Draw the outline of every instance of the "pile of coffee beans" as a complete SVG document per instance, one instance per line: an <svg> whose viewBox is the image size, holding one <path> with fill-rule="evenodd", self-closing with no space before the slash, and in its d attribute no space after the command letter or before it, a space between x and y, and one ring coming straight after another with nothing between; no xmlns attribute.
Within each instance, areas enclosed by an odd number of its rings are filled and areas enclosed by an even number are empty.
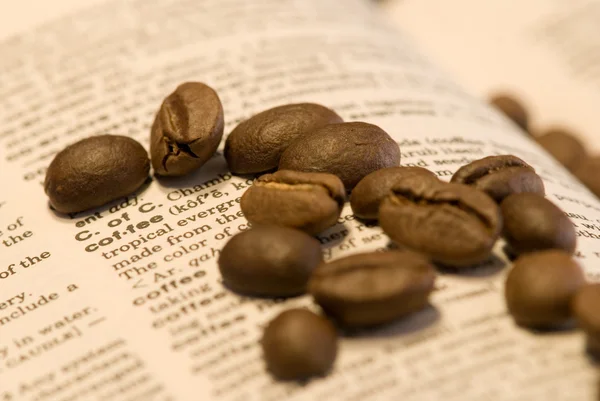
<svg viewBox="0 0 600 401"><path fill-rule="evenodd" d="M573 225L562 211L546 199L535 195L536 191L507 196L501 207L504 218L503 234L512 255L519 255L507 279L505 291L508 310L518 324L532 328L549 329L571 325L575 321L587 336L587 349L594 356L600 359L600 313L596 306L600 301L600 284L586 284L582 268L570 257L576 247L576 235ZM529 118L527 110L515 97L508 94L499 94L490 98L490 103L502 112L525 131L535 137L536 141L560 163L578 178L591 192L600 198L600 156L589 155L585 146L575 134L562 127L556 127L535 136L528 124Z"/></svg>
<svg viewBox="0 0 600 401"><path fill-rule="evenodd" d="M505 292L507 308L519 326L540 329L563 327L576 319L588 336L590 349L600 354L600 316L591 305L600 301L600 285L586 285L581 267L571 258L577 245L573 224L557 206L545 198L544 184L533 167L513 155L489 156L459 168L448 183L424 168L400 166L400 146L382 129L366 122L345 122L332 109L313 103L299 103L268 109L239 124L225 141L224 156L232 173L260 175L241 197L241 208L251 228L232 237L221 250L218 265L225 287L244 296L288 298L309 293L322 315L303 309L284 310L267 325L261 341L267 369L280 380L296 380L325 375L334 367L339 333L389 324L426 309L435 286L437 267L450 268L459 273L489 260L499 237L505 238L508 256L517 258L507 277ZM137 190L147 179L150 167L147 153L139 143L123 136L104 135L88 138L71 145L57 155L48 169L45 186L52 207L63 214L95 208ZM150 137L151 164L157 176L182 176L198 169L216 152L223 134L224 112L216 91L201 83L189 82L179 86L163 102L152 125ZM356 218L379 224L398 249L379 252L358 253L325 263L320 242L313 237L337 223L349 193L350 205ZM526 109L506 96L493 101L526 130L528 124ZM581 157L570 155L560 156L566 165ZM557 148L576 150L577 146L563 144Z"/></svg>
<svg viewBox="0 0 600 401"><path fill-rule="evenodd" d="M565 127L554 127L544 132L539 133L534 133L529 126L529 117L525 106L512 95L503 93L492 96L488 102L503 113L526 132L533 136L538 143L560 163L572 173L597 196L600 197L600 176L596 173L600 167L600 155L591 155L586 151L586 147L577 136Z"/></svg>
<svg viewBox="0 0 600 401"><path fill-rule="evenodd" d="M236 238L271 238L260 232L287 229L314 235L336 223L345 199L345 190L350 191L350 205L357 218L377 222L401 250L355 254L328 262L302 261L271 256L267 248L262 253L260 267L252 267L254 257L245 257L242 250L224 249L219 264L226 285L242 294L254 293L255 279L272 287L259 292L287 297L286 285L277 285L278 280L299 282L324 313L319 318L311 312L285 311L274 319L263 334L262 345L268 369L279 379L304 379L327 374L334 364L336 346L332 338L336 332L388 324L425 309L435 286L435 264L452 267L459 272L490 259L495 244L500 236L506 240L509 257L518 257L507 277L505 290L507 307L517 324L532 329L561 328L571 323L575 314L584 314L571 306L578 292L587 289L582 269L572 258L576 244L574 226L562 211L546 198L543 181L526 162L512 155L489 156L461 167L448 184L429 171L418 167L402 167L386 134L376 127L363 123L337 123L327 125L297 138L280 154L279 171L259 177L242 197L242 209L254 228L233 238L229 243L236 243ZM296 327L314 321L316 331L301 332L323 347L319 361L315 363L312 342L296 339ZM593 317L586 316L587 331L600 351L600 317L596 326ZM267 242L277 244L287 240L285 235L278 234ZM245 272L235 286L230 277L237 271ZM261 143L260 134L254 131L254 143ZM592 295L600 298L600 286ZM323 324L328 318L334 326ZM299 247L306 242L297 240Z"/></svg>
<svg viewBox="0 0 600 401"><path fill-rule="evenodd" d="M312 104L299 104L267 110L241 123L230 136L226 157L231 169L248 173L278 167L278 171L260 176L242 196L241 207L252 228L233 237L221 252L219 264L224 284L232 290L245 295L285 297L308 293L323 312L323 317L303 309L284 311L267 326L261 341L267 367L278 379L305 379L326 374L332 368L336 354L336 333L388 324L428 308L430 295L435 288L436 264L460 271L489 260L498 238L503 235L510 256L519 256L507 279L506 303L517 324L532 328L560 327L572 319L571 300L585 282L582 270L571 257L576 245L574 226L562 211L546 198L543 181L526 162L512 155L489 156L461 167L448 182L440 181L435 174L421 167L400 167L399 146L380 128L367 123L323 122L336 114L323 107ZM356 218L376 222L401 249L355 254L325 263L319 256L319 243L310 238L337 223L346 198L346 191L350 191L350 204ZM285 120L289 114L294 123ZM282 127L279 133L272 127Z"/></svg>

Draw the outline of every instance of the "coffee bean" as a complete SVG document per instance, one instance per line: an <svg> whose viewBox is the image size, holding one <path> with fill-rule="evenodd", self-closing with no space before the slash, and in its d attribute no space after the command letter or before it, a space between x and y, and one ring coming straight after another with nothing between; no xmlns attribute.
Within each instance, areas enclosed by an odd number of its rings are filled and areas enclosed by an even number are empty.
<svg viewBox="0 0 600 401"><path fill-rule="evenodd" d="M597 157L587 157L579 164L574 173L580 180L583 184L587 186L590 191L594 193L598 197L600 197L600 157L596 156Z"/></svg>
<svg viewBox="0 0 600 401"><path fill-rule="evenodd" d="M600 283L584 285L575 295L571 304L573 313L577 321L578 325L585 333L587 337L587 348L595 357L600 357L600 310L597 305L600 305Z"/></svg>
<svg viewBox="0 0 600 401"><path fill-rule="evenodd" d="M497 94L491 98L490 103L504 114L525 131L528 132L528 117L527 112L524 106L520 104L517 100L509 95L501 94Z"/></svg>
<svg viewBox="0 0 600 401"><path fill-rule="evenodd" d="M197 82L187 82L177 87L163 102L155 118L151 131L150 149L152 165L156 174L167 176L181 176L189 173L201 167L211 158L218 148L224 129L224 116L222 104L216 92L205 84Z"/></svg>
<svg viewBox="0 0 600 401"><path fill-rule="evenodd" d="M485 192L495 200L500 203L504 198L513 193L521 193L526 192L535 193L542 196L546 193L542 179L536 173L534 169L522 160L513 155L503 155L501 156L490 156L472 162L458 169L451 179L451 182L470 185Z"/></svg>
<svg viewBox="0 0 600 401"><path fill-rule="evenodd" d="M472 187L462 184L446 183L437 179L423 176L410 176L398 181L392 188L392 194L385 198L380 207L379 214L379 222L384 231L397 243L423 253L432 259L447 265L460 267L472 265L484 261L490 256L492 248L498 238L502 223L499 207L487 194Z"/></svg>
<svg viewBox="0 0 600 401"><path fill-rule="evenodd" d="M411 251L403 250L399 251L380 252L357 254L319 265L313 273L309 283L309 291L320 306L341 324L347 327L363 327L384 324L422 309L428 304L428 296L434 290L435 270L426 258Z"/></svg>
<svg viewBox="0 0 600 401"><path fill-rule="evenodd" d="M330 173L340 177L347 190L352 190L360 180L371 172L387 167L398 166L400 162L400 152L398 144L382 129L374 125L361 122L354 122L328 125L301 137L296 140L284 151L279 164L279 169L285 169L301 171Z"/></svg>
<svg viewBox="0 0 600 401"><path fill-rule="evenodd" d="M74 213L94 208L130 194L135 191L145 182L148 177L150 166L147 153L143 146L133 139L124 136L110 135L101 135L87 138L68 146L56 155L47 170L44 185L45 191L53 208L62 213Z"/></svg>
<svg viewBox="0 0 600 401"><path fill-rule="evenodd" d="M292 141L328 124L339 123L343 122L342 118L332 110L318 104L310 103L302 103L280 106L264 111L239 124L231 133L226 140L224 153L230 170L237 174L249 174L266 172L277 168L282 154Z"/></svg>
<svg viewBox="0 0 600 401"><path fill-rule="evenodd" d="M584 145L573 135L567 131L562 129L553 129L537 138L537 142L559 162L570 171L575 171L582 160L586 157L586 153Z"/></svg>
<svg viewBox="0 0 600 401"><path fill-rule="evenodd" d="M273 174L267 174L259 177L241 198L241 208L247 220L254 225L265 224L272 224L296 228L315 235L336 224L341 212L345 198L345 189L339 178L331 174L319 173L307 173L285 170L281 170Z"/></svg>
<svg viewBox="0 0 600 401"><path fill-rule="evenodd" d="M337 333L333 324L326 319L305 309L292 309L283 312L270 322L264 332L261 343L267 368L276 378L284 380L300 380L309 378L313 376L322 376L330 371L335 361L337 353Z"/></svg>
<svg viewBox="0 0 600 401"><path fill-rule="evenodd" d="M514 263L514 268L508 273L505 289L505 296L508 309L517 324L528 327L542 329L556 328L568 324L572 317L570 305L574 295L585 283L585 278L582 269L567 253L557 250L549 250L520 256Z"/></svg>
<svg viewBox="0 0 600 401"><path fill-rule="evenodd" d="M350 199L351 206L353 211L356 216L364 219L375 220L378 218L379 206L383 199L389 194L394 183L407 176L420 174L432 177L437 177L434 173L426 169L419 167L390 167L375 171L369 174L360 181L352 191Z"/></svg>
<svg viewBox="0 0 600 401"><path fill-rule="evenodd" d="M218 261L219 268L225 285L232 290L241 294L257 296L284 297L299 295L305 292L307 283L311 273L322 260L322 254L319 241L302 232L290 228L275 226L260 226L238 234L231 238L223 248Z"/></svg>
<svg viewBox="0 0 600 401"><path fill-rule="evenodd" d="M522 193L508 196L501 204L501 208L504 221L503 235L514 253L518 254L549 249L560 249L572 255L576 247L576 235L574 226L564 212L544 197L530 193Z"/></svg>

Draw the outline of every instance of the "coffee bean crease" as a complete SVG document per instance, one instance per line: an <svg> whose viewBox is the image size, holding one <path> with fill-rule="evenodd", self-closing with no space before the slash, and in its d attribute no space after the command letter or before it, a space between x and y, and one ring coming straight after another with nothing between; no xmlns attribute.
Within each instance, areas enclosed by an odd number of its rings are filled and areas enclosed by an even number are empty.
<svg viewBox="0 0 600 401"><path fill-rule="evenodd" d="M195 82L187 82L177 87L175 91L165 98L157 114L151 129L151 144L150 148L153 166L157 174L169 176L179 176L187 174L200 167L213 156L220 142L224 127L224 117L223 108L219 98L215 91L203 83Z"/></svg>
<svg viewBox="0 0 600 401"><path fill-rule="evenodd" d="M432 177L414 175L402 179L393 186L390 194L383 201L379 209L379 221L382 228L395 242L424 254L436 261L447 265L459 267L471 265L482 262L488 258L501 230L502 220L499 207L493 199L478 189L462 184L447 183Z"/></svg>
<svg viewBox="0 0 600 401"><path fill-rule="evenodd" d="M456 194L449 193L444 190L438 191L437 190L430 194L417 194L408 189L394 189L391 201L399 205L432 206L442 206L442 209L431 209L431 213L442 211L446 213L450 213L463 218L460 213L456 213L457 209L467 214L468 216L477 218L480 222L490 230L494 230L496 225L496 219L488 214L482 212L480 208L474 207L469 203L469 200L461 197L455 198Z"/></svg>
<svg viewBox="0 0 600 401"><path fill-rule="evenodd" d="M467 184L471 184L483 177L507 168L514 167L521 167L533 170L534 169L521 159L511 155L506 155L501 158L494 156L484 158L473 162L460 168L453 176L452 181Z"/></svg>
<svg viewBox="0 0 600 401"><path fill-rule="evenodd" d="M287 170L281 170L275 173L261 176L254 183L243 195L240 202L241 209L248 221L254 224L272 224L297 228L311 234L317 234L336 223L340 215L345 199L345 189L343 184L337 176L325 173L310 173Z"/></svg>

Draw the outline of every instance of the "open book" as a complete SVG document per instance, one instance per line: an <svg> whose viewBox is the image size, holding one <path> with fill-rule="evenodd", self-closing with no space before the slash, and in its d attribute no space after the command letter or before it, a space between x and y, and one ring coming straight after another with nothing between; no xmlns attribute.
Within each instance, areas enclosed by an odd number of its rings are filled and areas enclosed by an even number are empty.
<svg viewBox="0 0 600 401"><path fill-rule="evenodd" d="M447 78L401 33L391 26L376 6L364 0L146 0L81 2L56 0L47 11L22 3L24 22L5 25L0 44L0 180L0 400L62 401L91 400L273 401L278 400L593 400L597 389L597 373L584 354L584 336L576 330L538 334L516 327L506 311L503 295L504 278L510 266L498 241L494 261L459 275L440 273L430 309L387 327L343 338L335 368L328 377L303 384L277 382L266 373L258 343L265 323L282 310L295 306L315 307L308 296L283 301L241 297L223 288L216 264L222 245L247 225L239 207L240 196L253 182L229 174L221 150L197 173L181 179L155 179L137 193L91 212L68 216L56 215L49 207L42 185L46 168L56 152L80 138L101 133L126 134L148 146L150 125L161 102L179 83L189 80L205 82L217 90L225 107L226 135L240 122L255 113L277 105L305 101L320 103L337 111L347 121L364 121L381 126L401 145L401 164L426 167L446 181L459 166L488 155L513 154L531 164L545 181L547 197L570 215L579 236L576 257L592 281L600 275L600 201L510 122ZM326 259L388 247L389 240L379 227L368 227L354 219L347 204L338 224L319 236Z"/></svg>

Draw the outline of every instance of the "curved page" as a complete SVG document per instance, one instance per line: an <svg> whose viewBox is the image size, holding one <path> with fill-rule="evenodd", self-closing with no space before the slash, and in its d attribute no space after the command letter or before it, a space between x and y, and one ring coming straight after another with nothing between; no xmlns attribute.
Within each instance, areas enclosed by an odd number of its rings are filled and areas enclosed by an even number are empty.
<svg viewBox="0 0 600 401"><path fill-rule="evenodd" d="M600 0L530 0L525 2L516 0L488 1L469 0L449 1L426 0L422 1L392 0L384 3L385 11L395 23L414 36L423 47L475 93L485 98L498 91L507 91L517 95L530 111L533 131L540 132L556 126L567 126L595 152L600 151L599 128L596 106L600 100L599 83L599 37Z"/></svg>
<svg viewBox="0 0 600 401"><path fill-rule="evenodd" d="M329 377L304 384L276 382L266 373L258 343L264 324L281 310L294 306L315 307L307 296L284 301L239 297L222 286L216 264L221 248L231 236L249 227L239 208L240 197L253 181L229 174L221 149L200 171L181 179L155 179L131 196L90 212L67 216L54 214L43 191L44 171L57 151L83 137L104 133L126 134L148 146L150 125L163 98L184 80L198 80L216 88L225 107L226 135L243 119L272 106L309 100L333 108L348 121L365 121L379 125L393 136L402 149L402 164L426 167L446 181L462 164L491 154L515 154L533 165L545 180L548 198L562 208L576 224L579 240L577 257L592 280L600 271L600 202L508 121L473 98L429 63L403 36L385 24L372 4L357 0L202 0L101 1L92 6L52 13L52 19L7 36L0 44L0 157L0 393L1 400L248 400L477 400L592 399L598 378L584 354L581 332L536 334L516 327L506 312L502 284L510 267L498 242L494 260L462 275L440 273L430 309L391 326L343 338L335 369ZM353 218L348 204L338 224L319 236L327 261L347 254L389 248L389 240L378 227L369 227Z"/></svg>

